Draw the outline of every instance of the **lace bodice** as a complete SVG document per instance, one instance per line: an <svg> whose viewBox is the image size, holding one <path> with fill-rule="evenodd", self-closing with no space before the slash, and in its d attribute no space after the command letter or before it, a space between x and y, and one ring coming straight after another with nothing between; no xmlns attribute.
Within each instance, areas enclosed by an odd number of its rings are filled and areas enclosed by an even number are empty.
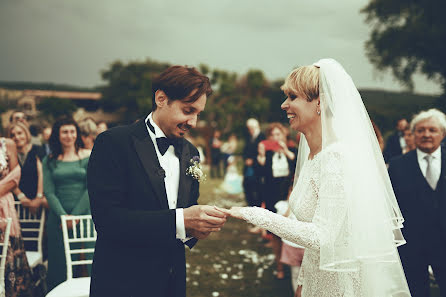
<svg viewBox="0 0 446 297"><path fill-rule="evenodd" d="M289 203L291 210L294 215L288 218L261 208L249 207L242 208L241 212L244 219L253 224L266 229L282 238L293 242L306 248L299 277L298 283L303 286L302 297L341 297L353 296L358 297L363 296L360 291L360 272L336 272L319 269L320 257L319 249L324 236L327 236L327 232L345 232L345 220L346 214L343 205L344 192L339 164L341 156L335 148L327 149L318 154L311 160L307 160L303 166L297 183L290 196ZM327 194L333 201L334 211L339 218L339 223L327 230L321 230L323 216L319 206L319 198ZM321 164L322 158L324 163L324 172L321 172Z"/></svg>

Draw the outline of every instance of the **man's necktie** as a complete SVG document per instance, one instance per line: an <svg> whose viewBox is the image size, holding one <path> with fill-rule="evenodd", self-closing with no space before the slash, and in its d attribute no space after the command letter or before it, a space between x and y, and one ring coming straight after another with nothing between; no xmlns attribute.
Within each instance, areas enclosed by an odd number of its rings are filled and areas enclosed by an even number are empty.
<svg viewBox="0 0 446 297"><path fill-rule="evenodd" d="M160 137L155 139L158 147L159 152L163 155L165 154L168 149L170 145L173 145L175 149L175 154L178 156L182 155L181 154L181 147L179 139L173 138ZM148 119L147 124L148 128L155 134L155 129Z"/></svg>
<svg viewBox="0 0 446 297"><path fill-rule="evenodd" d="M423 158L427 161L426 175L425 176L426 180L433 190L435 190L438 182L438 179L436 178L435 177L434 171L432 165L432 161L433 157L431 155L427 155Z"/></svg>

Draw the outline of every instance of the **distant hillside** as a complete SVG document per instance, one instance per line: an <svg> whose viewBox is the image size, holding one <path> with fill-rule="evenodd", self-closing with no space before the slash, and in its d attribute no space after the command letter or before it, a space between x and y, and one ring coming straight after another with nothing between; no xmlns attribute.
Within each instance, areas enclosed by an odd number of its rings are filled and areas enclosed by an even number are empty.
<svg viewBox="0 0 446 297"><path fill-rule="evenodd" d="M414 114L422 110L434 107L438 97L430 95L425 95L386 91L382 90L361 89L360 92L371 118L378 126L384 135L393 130L397 120L401 117L407 117L409 121ZM29 89L47 90L68 91L100 91L99 87L90 88L79 86L75 86L62 84L46 83L22 82L14 82L0 81L0 88L20 90Z"/></svg>
<svg viewBox="0 0 446 297"><path fill-rule="evenodd" d="M380 90L368 90L364 89L359 91L371 118L378 126L384 134L394 129L397 120L401 117L405 117L410 121L413 115L419 111L434 107L437 100L438 100L438 96L414 94L408 93L393 92Z"/></svg>
<svg viewBox="0 0 446 297"><path fill-rule="evenodd" d="M409 107L418 106L423 107L427 104L433 104L438 98L438 96L407 93L399 92L395 92L380 90L373 90L361 89L360 92L365 104L376 104L382 106L411 106Z"/></svg>
<svg viewBox="0 0 446 297"><path fill-rule="evenodd" d="M92 88L77 86L62 84L48 83L44 82L40 83L32 82L18 82L0 81L0 88L4 88L18 90L32 89L41 90L65 91L80 91L91 92L98 91L98 88Z"/></svg>

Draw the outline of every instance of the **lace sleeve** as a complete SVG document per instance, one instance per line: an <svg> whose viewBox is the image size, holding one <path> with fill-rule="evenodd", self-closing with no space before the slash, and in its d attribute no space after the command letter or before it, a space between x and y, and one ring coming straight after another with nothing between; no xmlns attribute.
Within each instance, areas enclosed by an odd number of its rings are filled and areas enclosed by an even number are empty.
<svg viewBox="0 0 446 297"><path fill-rule="evenodd" d="M330 243L335 242L340 232L348 232L346 226L347 221L346 216L345 193L343 183L343 176L340 164L341 160L341 156L338 152L329 151L322 156L321 161L325 166L320 175L316 174L320 179L320 187L317 196L318 201L312 222L303 222L293 218L287 218L262 208L254 207L245 207L241 209L242 216L248 222L266 229L282 238L305 247L320 250L321 243L325 246ZM324 207L321 207L320 201L324 201Z"/></svg>
<svg viewBox="0 0 446 297"><path fill-rule="evenodd" d="M305 266L301 266L298 276L297 281L297 285L298 287L303 285L303 281L305 276Z"/></svg>
<svg viewBox="0 0 446 297"><path fill-rule="evenodd" d="M319 249L319 234L317 226L313 223L309 222L302 222L295 219L285 217L274 213L265 209L257 207L243 207L241 211L243 218L248 222L266 229L280 237L307 248Z"/></svg>

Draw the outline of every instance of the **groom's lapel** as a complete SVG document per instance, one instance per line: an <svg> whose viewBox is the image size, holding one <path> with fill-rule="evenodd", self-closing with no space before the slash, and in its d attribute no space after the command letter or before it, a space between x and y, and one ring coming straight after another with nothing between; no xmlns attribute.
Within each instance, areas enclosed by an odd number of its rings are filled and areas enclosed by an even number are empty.
<svg viewBox="0 0 446 297"><path fill-rule="evenodd" d="M191 159L189 147L184 139L182 139L182 152L180 158L180 173L178 193L177 204L177 208L184 208L189 206L188 203L189 202L192 179L191 177L186 175L187 168L190 164L190 159Z"/></svg>
<svg viewBox="0 0 446 297"><path fill-rule="evenodd" d="M160 166L153 142L147 130L144 119L142 119L137 123L135 124L135 128L134 132L132 136L135 147L136 152L142 163L145 171L147 174L158 199L160 203L162 208L168 209L168 201L164 181L165 173L161 166Z"/></svg>

